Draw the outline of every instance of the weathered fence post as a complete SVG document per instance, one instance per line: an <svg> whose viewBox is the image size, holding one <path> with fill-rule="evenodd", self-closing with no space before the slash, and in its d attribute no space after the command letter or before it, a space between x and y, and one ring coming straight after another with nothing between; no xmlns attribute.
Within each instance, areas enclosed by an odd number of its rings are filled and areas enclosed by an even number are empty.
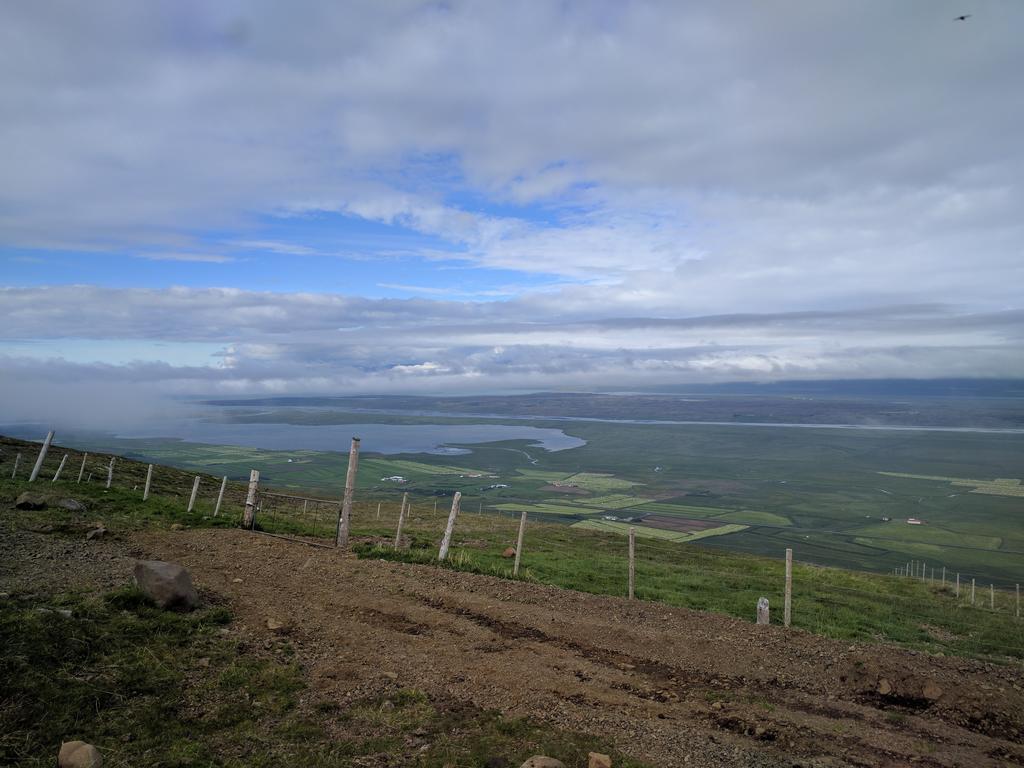
<svg viewBox="0 0 1024 768"><path fill-rule="evenodd" d="M76 484L80 484L82 480L84 473L86 465L86 461L88 457L88 452L84 453L77 479Z"/></svg>
<svg viewBox="0 0 1024 768"><path fill-rule="evenodd" d="M971 583L971 596L970 601L973 606L975 603L975 578L972 578Z"/></svg>
<svg viewBox="0 0 1024 768"><path fill-rule="evenodd" d="M228 476L223 476L213 515L214 517L218 516L223 500L228 479Z"/></svg>
<svg viewBox="0 0 1024 768"><path fill-rule="evenodd" d="M959 599L960 593L960 575L958 572L956 575L955 593L955 597Z"/></svg>
<svg viewBox="0 0 1024 768"><path fill-rule="evenodd" d="M945 589L946 575L946 569L943 565L941 575L941 589L943 590Z"/></svg>
<svg viewBox="0 0 1024 768"><path fill-rule="evenodd" d="M527 520L527 510L522 510L517 539L513 572L513 577L517 577L521 559L525 528Z"/></svg>
<svg viewBox="0 0 1024 768"><path fill-rule="evenodd" d="M68 458L68 454L64 454L57 470L51 482L56 482L59 478L63 470Z"/></svg>
<svg viewBox="0 0 1024 768"><path fill-rule="evenodd" d="M792 557L793 553L791 548L787 548L785 554L785 582L784 605L784 626L789 627L791 623L792 576Z"/></svg>
<svg viewBox="0 0 1024 768"><path fill-rule="evenodd" d="M192 491L187 509L187 512L190 513L193 511L199 487L201 478L200 476L195 476L194 482Z"/></svg>
<svg viewBox="0 0 1024 768"><path fill-rule="evenodd" d="M149 464L148 466L144 488L144 491L142 499L144 501L148 500L150 493L153 470L154 464Z"/></svg>
<svg viewBox="0 0 1024 768"><path fill-rule="evenodd" d="M635 528L630 526L628 536L628 599L634 599L635 595Z"/></svg>
<svg viewBox="0 0 1024 768"><path fill-rule="evenodd" d="M115 457L111 457L110 464L109 462L108 470L106 486L107 489L110 489L112 483L113 471L115 461Z"/></svg>
<svg viewBox="0 0 1024 768"><path fill-rule="evenodd" d="M252 529L254 524L256 500L260 475L259 470L253 469L251 471L244 511L243 522L243 528L248 529Z"/></svg>
<svg viewBox="0 0 1024 768"><path fill-rule="evenodd" d="M20 463L21 458L21 454L19 451L16 455L11 477L12 480L15 479L18 467Z"/></svg>
<svg viewBox="0 0 1024 768"><path fill-rule="evenodd" d="M1016 586L1016 608L1015 615L1018 620L1020 617L1020 585L1019 582Z"/></svg>
<svg viewBox="0 0 1024 768"><path fill-rule="evenodd" d="M756 622L759 625L768 625L770 622L770 615L769 600L765 597L760 597L757 603Z"/></svg>
<svg viewBox="0 0 1024 768"><path fill-rule="evenodd" d="M454 496L445 531L441 544L438 557L438 561L444 561L447 557L451 539L456 519L460 510L462 493L456 490Z"/></svg>
<svg viewBox="0 0 1024 768"><path fill-rule="evenodd" d="M30 483L36 481L54 436L54 431L50 429L42 445L35 464L29 478Z"/></svg>
<svg viewBox="0 0 1024 768"><path fill-rule="evenodd" d="M990 609L993 610L995 609L994 600L994 585L990 583Z"/></svg>
<svg viewBox="0 0 1024 768"><path fill-rule="evenodd" d="M360 441L359 437L353 437L351 443L345 488L338 522L336 541L336 546L341 547L347 546L349 535L350 522L355 485L357 476L358 460Z"/></svg>
<svg viewBox="0 0 1024 768"><path fill-rule="evenodd" d="M403 525L405 520L408 493L403 493L397 526L394 547L396 550L400 547L400 543Z"/></svg>
<svg viewBox="0 0 1024 768"><path fill-rule="evenodd" d="M381 503L382 502L378 502L376 513L376 519L380 521Z"/></svg>

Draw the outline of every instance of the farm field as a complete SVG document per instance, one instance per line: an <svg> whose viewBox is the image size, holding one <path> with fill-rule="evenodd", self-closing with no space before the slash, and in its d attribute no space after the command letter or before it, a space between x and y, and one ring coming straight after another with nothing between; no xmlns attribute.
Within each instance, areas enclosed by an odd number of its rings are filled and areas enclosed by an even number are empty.
<svg viewBox="0 0 1024 768"><path fill-rule="evenodd" d="M465 509L512 515L526 510L532 518L571 524L611 517L610 522L641 524L646 516L656 516L648 528L665 530L664 517L712 521L729 532L699 540L698 546L775 557L789 547L805 562L885 573L915 560L1006 586L1024 581L1024 498L1015 495L1024 449L1024 435L1007 433L647 424L534 421L535 426L561 430L586 444L566 450L546 451L521 440L459 446L469 451L458 456L415 453L381 455L365 440L358 475L359 492L365 497L396 501L406 491L416 503L445 504L455 490L463 492ZM136 457L243 481L254 466L271 486L337 498L343 485L347 457L344 452L280 451L197 444L174 440L130 440L107 438L102 447ZM333 424L366 421L366 414L329 411L321 415ZM377 414L377 421L403 423L404 415ZM288 420L288 408L258 418ZM431 423L443 427L447 419L432 416Z"/></svg>

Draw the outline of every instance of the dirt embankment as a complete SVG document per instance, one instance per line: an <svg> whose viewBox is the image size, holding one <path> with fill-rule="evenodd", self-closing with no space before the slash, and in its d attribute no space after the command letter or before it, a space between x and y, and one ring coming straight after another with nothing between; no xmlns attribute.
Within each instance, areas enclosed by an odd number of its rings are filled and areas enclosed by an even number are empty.
<svg viewBox="0 0 1024 768"><path fill-rule="evenodd" d="M944 658L890 647L832 641L798 631L760 627L727 617L419 566L356 559L352 556L237 531L187 531L140 534L133 543L140 553L182 563L192 571L198 586L227 596L237 618L234 630L258 643L269 637L268 618L288 633L318 695L343 703L403 688L613 738L622 751L657 765L718 766L971 766L1024 765L1024 675L1021 670L955 658Z"/></svg>

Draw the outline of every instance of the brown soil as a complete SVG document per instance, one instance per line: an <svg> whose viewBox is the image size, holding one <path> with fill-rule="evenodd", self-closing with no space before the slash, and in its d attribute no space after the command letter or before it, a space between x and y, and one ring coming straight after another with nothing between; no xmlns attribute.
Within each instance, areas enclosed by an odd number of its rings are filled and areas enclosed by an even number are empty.
<svg viewBox="0 0 1024 768"><path fill-rule="evenodd" d="M670 515L648 515L643 518L643 525L654 528L678 532L691 532L720 527L723 523L717 520L703 520L683 518Z"/></svg>
<svg viewBox="0 0 1024 768"><path fill-rule="evenodd" d="M138 536L138 544L152 554L190 567L199 586L227 595L242 633L269 636L268 617L283 623L320 694L343 703L406 687L570 729L610 736L624 752L659 765L954 766L1024 765L1024 677L1020 670L880 646L831 641L799 631L760 627L727 617L422 566L357 559L353 556L239 531L190 531Z"/></svg>
<svg viewBox="0 0 1024 768"><path fill-rule="evenodd" d="M257 647L285 633L308 674L314 696L343 705L413 687L441 701L460 702L612 739L623 752L661 766L972 766L1024 765L1024 675L1021 670L956 658L942 658L885 646L830 641L801 631L757 626L727 617L422 566L362 560L348 554L239 531L148 532L93 542L40 533L9 530L0 545L0 589L29 591L47 581L105 588L125 582L133 557L152 557L183 563L203 592L226 599L236 618L231 631Z"/></svg>

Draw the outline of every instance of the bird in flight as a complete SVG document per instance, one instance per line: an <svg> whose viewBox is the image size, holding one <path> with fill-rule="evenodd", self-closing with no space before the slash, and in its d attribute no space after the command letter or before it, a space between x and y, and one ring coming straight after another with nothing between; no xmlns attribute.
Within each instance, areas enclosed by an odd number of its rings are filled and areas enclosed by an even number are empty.
<svg viewBox="0 0 1024 768"><path fill-rule="evenodd" d="M957 17L955 17L954 21L965 21L972 16L970 15L972 14L967 14L965 15L961 15Z"/></svg>

